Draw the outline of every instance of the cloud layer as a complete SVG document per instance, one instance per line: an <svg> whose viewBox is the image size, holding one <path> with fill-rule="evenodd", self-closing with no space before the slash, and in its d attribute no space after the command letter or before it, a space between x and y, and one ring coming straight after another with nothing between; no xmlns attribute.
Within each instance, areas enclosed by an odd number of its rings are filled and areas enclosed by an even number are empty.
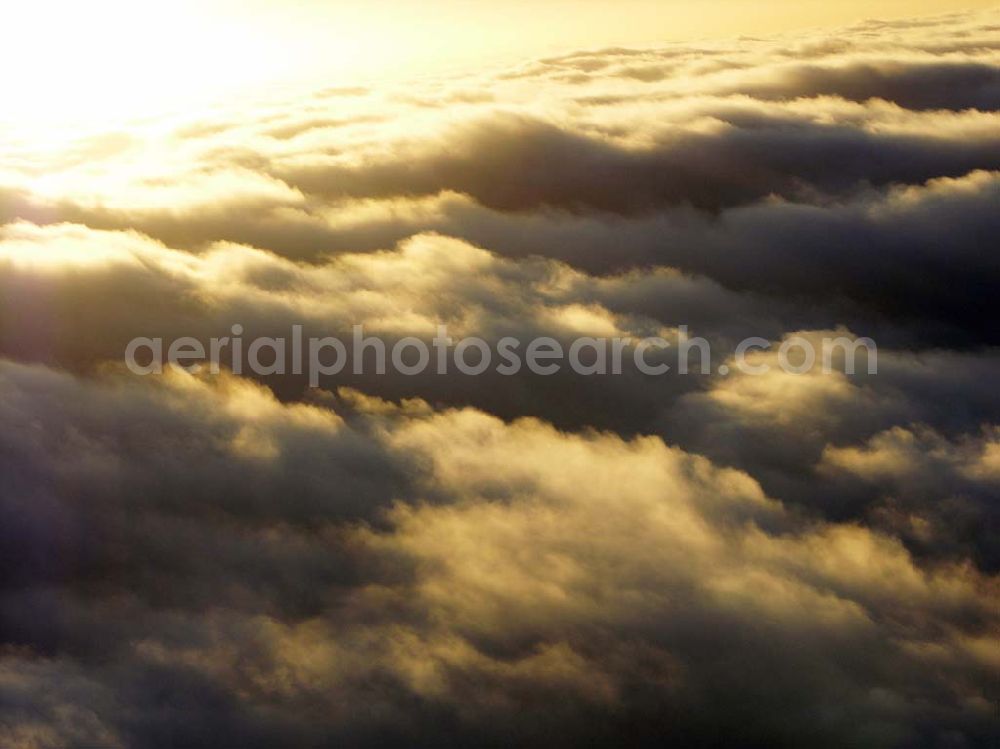
<svg viewBox="0 0 1000 749"><path fill-rule="evenodd" d="M995 13L851 27L835 34L658 48L587 50L490 71L393 87L336 89L184 120L160 120L55 145L9 141L0 177L0 741L10 747L591 745L989 747L999 742L1000 602L1000 340L991 311L1000 283L994 238L1000 234L1000 41ZM228 336L234 323L253 336L349 335L354 323L389 340L432 337L441 323L456 337L662 337L676 344L682 324L713 345L709 371L688 377L540 375L336 375L312 390L303 376L130 375L119 362L132 337ZM852 333L879 342L878 373L739 374L731 359L736 342L752 335L779 342ZM775 364L775 352L757 352L753 362Z"/></svg>

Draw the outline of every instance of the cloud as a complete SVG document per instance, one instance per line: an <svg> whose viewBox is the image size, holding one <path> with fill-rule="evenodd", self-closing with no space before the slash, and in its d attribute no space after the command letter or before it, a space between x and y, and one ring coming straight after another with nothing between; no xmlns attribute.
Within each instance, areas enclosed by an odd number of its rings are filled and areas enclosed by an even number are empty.
<svg viewBox="0 0 1000 749"><path fill-rule="evenodd" d="M203 116L131 124L102 135L39 145L12 139L0 171L0 744L13 747L238 746L560 746L564 745L995 747L1000 601L998 335L990 313L1000 281L993 251L1000 184L996 14L960 14L784 38L590 50L408 85L329 89ZM129 339L228 336L237 323L245 336L349 336L354 323L386 339L431 338L442 323L454 338L660 336L677 348L681 325L712 343L707 373L687 376L481 375L337 374L311 390L304 375L128 375L120 362ZM851 335L876 339L879 371L786 373L775 366L782 341ZM743 374L732 352L749 335L772 345L749 356L767 375Z"/></svg>
<svg viewBox="0 0 1000 749"><path fill-rule="evenodd" d="M810 122L808 117L782 117L737 108L713 113L719 122L714 132L663 132L647 147L629 147L529 117L493 115L489 120L471 123L444 136L446 145L402 152L353 166L331 163L275 168L274 175L308 193L337 197L372 198L431 195L447 190L468 194L484 206L503 211L529 211L545 207L577 212L642 213L680 204L713 211L778 195L794 200L810 190L837 195L866 184L919 183L938 176L959 176L974 169L1000 169L994 138L957 142L931 135L881 134L846 125Z"/></svg>
<svg viewBox="0 0 1000 749"><path fill-rule="evenodd" d="M878 376L865 376L867 364L861 360L855 377L842 374L842 363L830 374L790 375L779 370L774 351L783 338L806 334L821 351L821 339L852 335L848 330L797 330L806 303L790 301L778 306L759 293L735 293L706 278L668 269L595 277L550 260L505 258L455 239L432 235L415 237L391 252L342 254L321 265L304 265L248 247L222 244L198 256L167 248L140 235L95 231L70 225L42 227L10 225L0 251L7 264L3 312L21 324L6 327L0 345L7 355L93 374L107 360L119 361L131 338L162 336L167 343L187 335L207 343L241 325L247 342L259 336L290 337L293 325L302 325L304 337L333 335L350 343L355 322L392 342L414 335L430 343L442 323L454 339L479 335L492 345L508 334L523 342L545 335L569 343L578 336L666 337L677 345L677 325L690 325L690 335L707 337L713 346L708 375L650 377L628 367L621 376L583 378L566 368L552 378L525 371L516 376L385 375L343 373L320 381L329 390L345 384L394 399L416 396L452 406L472 405L510 419L529 413L570 429L592 426L624 434L653 433L751 473L774 495L833 519L864 518L881 500L875 492L818 480L815 470L826 446L868 439L879 431L920 421L953 434L976 433L984 423L1000 423L1000 405L988 383L996 377L1000 363L992 353L910 353L890 347L879 335ZM729 358L740 339L763 334L775 342L771 353L758 355L773 368L767 376L716 375L720 363L738 371ZM284 399L299 399L306 391L307 377L287 372L258 378ZM992 568L997 545L990 532L970 531L980 562ZM665 356L676 372L676 349ZM958 547L942 549L945 555L963 554ZM701 355L690 366L701 372Z"/></svg>
<svg viewBox="0 0 1000 749"><path fill-rule="evenodd" d="M979 435L962 435L951 441L926 425L910 427L897 426L874 435L863 447L830 445L824 451L820 470L836 478L876 488L880 499L869 509L873 524L881 525L916 547L933 553L971 556L982 566L993 570L1000 567L995 541L1000 535L1000 522L994 500L1000 479L1000 441L995 427L986 427Z"/></svg>
<svg viewBox="0 0 1000 749"><path fill-rule="evenodd" d="M44 370L4 364L4 436L22 441L21 471L47 475L61 517L74 518L78 546L59 542L49 556L66 561L64 568L5 581L0 610L6 640L21 648L2 661L18 677L5 688L27 696L3 702L16 737L38 731L16 708L55 681L46 703L84 709L72 686L81 679L90 717L55 745L111 736L142 746L169 740L198 745L222 729L255 746L285 735L300 744L417 740L551 743L552 734L571 744L585 735L613 737L629 721L639 742L699 736L709 714L719 741L781 741L808 735L823 741L904 742L929 731L989 740L992 654L1000 633L993 580L960 563L918 567L897 540L859 526L806 522L768 497L751 477L650 438L630 440L596 432L566 433L531 418L508 423L472 409L437 411L418 403L397 407L342 392L338 417L324 405L280 404L254 385L177 376L152 388L130 379L85 384ZM353 443L394 468L371 475L377 486L392 472L401 476L381 517L338 523L338 508L358 507L358 451L339 446ZM833 700L840 708L816 725L814 712ZM43 720L44 731L67 732L69 725ZM295 463L305 444L315 460ZM38 531L55 544L49 524ZM28 626L44 610L46 624Z"/></svg>
<svg viewBox="0 0 1000 749"><path fill-rule="evenodd" d="M802 66L790 68L776 81L738 88L732 93L746 93L758 98L790 98L806 96L833 95L856 101L884 99L911 110L996 110L1000 105L1000 70L988 64L965 62L940 62L908 64L889 61L885 64L869 63L856 63L840 68Z"/></svg>

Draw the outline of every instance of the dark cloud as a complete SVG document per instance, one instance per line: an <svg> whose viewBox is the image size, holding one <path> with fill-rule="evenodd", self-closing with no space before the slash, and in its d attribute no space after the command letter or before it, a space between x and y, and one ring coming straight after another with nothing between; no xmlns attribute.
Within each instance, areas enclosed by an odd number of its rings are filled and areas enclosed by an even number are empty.
<svg viewBox="0 0 1000 749"><path fill-rule="evenodd" d="M745 93L758 98L790 98L802 96L832 95L858 101L876 98L890 101L911 110L956 110L974 109L989 111L1000 109L1000 68L993 65L969 62L899 63L856 63L839 68L815 66L796 67L779 76L778 80L756 85L745 85L732 89L733 93Z"/></svg>
<svg viewBox="0 0 1000 749"><path fill-rule="evenodd" d="M73 515L80 529L74 553L55 538L54 556L72 561L64 570L5 581L0 607L3 638L21 649L5 658L4 709L15 738L46 730L52 744L207 745L220 735L239 737L241 745L265 746L281 737L301 745L459 742L575 745L587 733L612 741L628 723L638 744L706 736L705 714L719 743L745 746L799 741L898 743L948 731L982 744L996 734L978 700L990 700L989 648L998 626L985 579L959 565L920 570L894 540L855 526L805 525L763 495L753 480L648 438L627 443L609 435L566 435L536 421L503 422L475 411L436 412L414 405L399 411L345 393L349 425L320 404L282 406L251 385L177 378L148 386L129 378L97 384L10 364L3 366L4 433L25 435L26 418L35 424L18 464L52 478L62 516ZM333 525L335 514L302 521L304 472L288 464L306 442L317 452L325 506L352 506L357 500L357 456L333 446L346 440L363 444L406 476L382 528ZM833 700L840 708L817 726L811 715ZM938 651L933 667L920 654L930 645Z"/></svg>
<svg viewBox="0 0 1000 749"><path fill-rule="evenodd" d="M326 166L274 169L273 175L308 193L337 197L372 198L431 195L447 190L468 194L487 207L507 211L525 211L547 207L579 212L640 213L671 205L687 205L710 211L752 202L773 194L795 199L812 191L841 195L864 185L911 184L942 176L959 176L975 169L1000 169L1000 146L993 137L980 141L954 141L932 135L881 135L845 125L830 125L722 107L713 114L728 126L712 134L666 134L651 148L628 148L562 129L556 125L522 117L500 117L466 126L451 135L442 150L368 162L356 167Z"/></svg>

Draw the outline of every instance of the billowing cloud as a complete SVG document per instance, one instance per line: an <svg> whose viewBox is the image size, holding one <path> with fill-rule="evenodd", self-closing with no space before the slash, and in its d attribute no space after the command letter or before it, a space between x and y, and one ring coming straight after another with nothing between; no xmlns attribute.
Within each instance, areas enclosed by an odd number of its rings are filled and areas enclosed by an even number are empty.
<svg viewBox="0 0 1000 749"><path fill-rule="evenodd" d="M711 714L720 742L815 735L821 742L906 742L929 729L985 739L991 735L991 674L1000 630L994 581L962 563L918 567L899 541L861 526L806 522L766 496L751 478L650 438L627 440L605 433L566 434L534 419L506 423L475 410L437 412L418 401L397 408L351 392L341 393L342 420L324 403L282 405L256 386L175 376L150 388L130 379L91 385L35 368L4 366L4 434L21 436L20 475L48 478L50 510L31 547L49 542L46 557L6 582L1 605L8 639L21 649L5 660L10 711L38 690L62 721L15 718L17 736L37 731L56 745L112 737L125 744L194 743L219 730L234 730L253 746L283 734L296 743L404 741L412 730L429 742L481 738L541 745L554 733L571 745L587 734L614 736L625 720L636 725L639 740L700 736L702 715ZM166 725L154 705L153 688L187 719ZM834 701L839 707L816 725L814 713ZM62 537L50 535L55 519L65 523ZM76 710L87 710L88 722L70 720ZM365 483L358 458L373 469Z"/></svg>
<svg viewBox="0 0 1000 749"><path fill-rule="evenodd" d="M1000 231L1000 49L995 14L962 14L913 22L874 22L793 38L588 50L408 85L335 88L196 118L160 119L66 142L5 144L0 195L0 744L21 749L104 746L560 746L567 745L994 747L1000 739L996 713L1000 642L1000 416L998 334L991 312L1000 284L994 242ZM648 360L675 364L683 331L706 340L712 353L689 374L504 374L336 372L312 384L304 373L130 374L120 362L131 339L236 336L335 336L349 342L355 324L384 339L478 336L494 349L502 337L601 338L658 338L671 345ZM877 373L838 354L827 370L794 374L779 367L782 344L859 336L877 341ZM735 347L750 336L759 346L746 360L765 374L741 370Z"/></svg>

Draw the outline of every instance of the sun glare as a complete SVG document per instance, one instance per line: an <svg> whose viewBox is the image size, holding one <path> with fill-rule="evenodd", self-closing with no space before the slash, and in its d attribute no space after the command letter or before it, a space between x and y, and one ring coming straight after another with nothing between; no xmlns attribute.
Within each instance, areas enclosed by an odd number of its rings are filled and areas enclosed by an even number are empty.
<svg viewBox="0 0 1000 749"><path fill-rule="evenodd" d="M832 10L817 0L803 0L763 19L749 0L726 0L726 18L703 17L678 0L629 0L630 13L609 18L602 5L559 0L543 3L499 3L440 0L432 13L418 0L322 0L35 0L5 4L0 42L0 65L5 86L0 118L4 134L16 133L37 144L53 132L79 134L92 130L124 126L134 120L174 112L192 112L270 87L293 82L328 85L372 76L389 77L462 67L474 60L477 65L605 43L637 44L718 33L761 33L823 21ZM864 2L845 0L837 12L843 22L864 14ZM886 0L887 8L894 8L903 0ZM935 8L945 0L927 0Z"/></svg>
<svg viewBox="0 0 1000 749"><path fill-rule="evenodd" d="M182 0L166 3L140 3L127 0L97 0L91 3L74 0L35 0L6 8L0 60L4 74L5 105L0 117L5 125L28 131L100 127L193 106L220 95L239 92L277 78L294 65L287 49L277 49L262 30L212 12L208 4Z"/></svg>

